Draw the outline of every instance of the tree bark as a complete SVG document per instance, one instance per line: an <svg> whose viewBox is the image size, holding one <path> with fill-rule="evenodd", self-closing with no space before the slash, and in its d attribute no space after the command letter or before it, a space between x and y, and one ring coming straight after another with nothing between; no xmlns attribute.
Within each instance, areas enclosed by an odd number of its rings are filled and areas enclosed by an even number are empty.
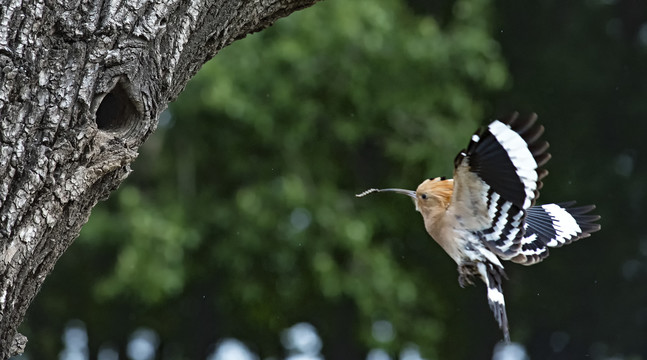
<svg viewBox="0 0 647 360"><path fill-rule="evenodd" d="M10 0L0 5L0 358L6 359L23 351L27 339L16 331L29 305L59 258L77 236L95 204L110 195L129 174L131 162L136 158L138 148L156 127L158 116L206 61L231 42L268 26L276 19L313 4L318 0L104 0Z"/></svg>

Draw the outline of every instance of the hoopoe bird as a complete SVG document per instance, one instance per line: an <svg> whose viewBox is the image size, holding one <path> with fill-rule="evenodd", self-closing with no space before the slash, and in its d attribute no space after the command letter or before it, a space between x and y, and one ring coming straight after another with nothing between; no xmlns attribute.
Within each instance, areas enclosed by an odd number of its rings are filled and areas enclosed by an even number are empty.
<svg viewBox="0 0 647 360"><path fill-rule="evenodd" d="M502 261L510 261L525 265L538 263L548 256L550 247L558 247L589 236L600 229L600 225L595 223L601 217L588 214L595 206L576 206L574 201L554 204L535 205L543 179L549 173L541 167L550 159L547 141L539 140L545 129L536 123L537 114L521 119L516 113L504 120L496 120L473 135L467 148L459 152L454 161L454 179L439 177L424 180L415 191L395 188L381 189L370 189L356 196L361 197L374 192L395 192L411 197L423 218L426 231L447 253L458 265L460 287L473 283L473 278L479 278L486 284L488 302L506 342L510 342L509 328L501 282L506 278Z"/></svg>

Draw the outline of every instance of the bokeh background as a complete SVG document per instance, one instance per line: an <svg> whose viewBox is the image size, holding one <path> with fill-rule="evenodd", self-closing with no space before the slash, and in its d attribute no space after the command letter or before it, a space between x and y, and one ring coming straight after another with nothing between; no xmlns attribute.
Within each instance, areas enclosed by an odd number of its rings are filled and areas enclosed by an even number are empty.
<svg viewBox="0 0 647 360"><path fill-rule="evenodd" d="M132 174L108 201L98 204L78 240L61 259L27 314L21 330L30 340L25 358L34 359L393 359L488 359L501 335L486 302L484 286L459 288L455 264L428 236L410 200L389 193L357 199L353 195L371 187L415 188L424 178L452 175L454 157L477 127L511 111L538 112L553 154L540 203L577 199L581 204L596 203L603 230L590 238L552 252L547 261L531 267L508 264L509 281L504 284L513 340L523 345L530 359L647 359L647 235L645 231L647 120L647 2L641 0L529 1L499 0L328 0L278 21L273 27L232 44L207 64L161 117L158 129L142 148Z"/></svg>

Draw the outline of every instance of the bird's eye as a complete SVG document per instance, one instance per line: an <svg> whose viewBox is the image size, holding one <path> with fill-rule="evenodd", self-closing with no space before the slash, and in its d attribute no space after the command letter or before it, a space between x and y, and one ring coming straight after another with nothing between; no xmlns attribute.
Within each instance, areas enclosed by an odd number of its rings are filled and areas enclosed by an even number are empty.
<svg viewBox="0 0 647 360"><path fill-rule="evenodd" d="M421 198L423 199L427 199L427 195L423 193L422 195L421 193Z"/></svg>

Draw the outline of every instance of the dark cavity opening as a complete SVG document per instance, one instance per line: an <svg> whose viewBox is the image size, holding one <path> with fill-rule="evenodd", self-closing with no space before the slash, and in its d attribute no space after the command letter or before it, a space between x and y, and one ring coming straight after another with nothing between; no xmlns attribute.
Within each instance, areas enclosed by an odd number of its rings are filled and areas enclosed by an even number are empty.
<svg viewBox="0 0 647 360"><path fill-rule="evenodd" d="M135 125L137 117L137 112L127 93L123 88L119 81L110 92L104 96L96 112L96 122L98 129L105 131L119 132L128 130Z"/></svg>

